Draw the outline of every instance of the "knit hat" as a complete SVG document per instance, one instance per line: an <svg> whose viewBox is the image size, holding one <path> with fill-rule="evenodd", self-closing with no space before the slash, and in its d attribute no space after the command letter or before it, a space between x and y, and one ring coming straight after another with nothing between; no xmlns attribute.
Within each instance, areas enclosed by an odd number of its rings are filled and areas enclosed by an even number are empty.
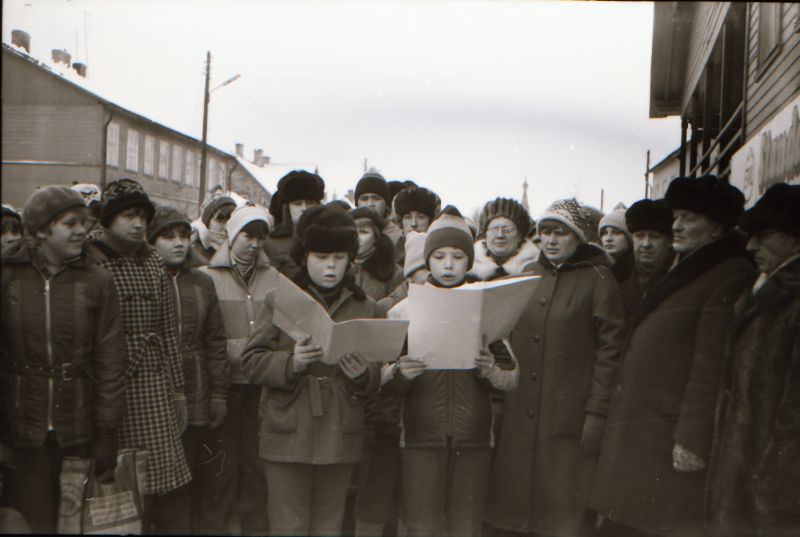
<svg viewBox="0 0 800 537"><path fill-rule="evenodd" d="M32 236L60 214L69 209L86 207L83 197L77 192L66 186L58 185L51 185L36 190L28 199L24 208L22 221L25 231Z"/></svg>
<svg viewBox="0 0 800 537"><path fill-rule="evenodd" d="M633 244L631 234L627 228L625 218L626 208L623 203L619 203L612 211L604 216L600 221L597 227L598 234L601 235L604 227L611 227L624 233L628 239L629 243Z"/></svg>
<svg viewBox="0 0 800 537"><path fill-rule="evenodd" d="M800 237L800 185L791 185L784 183L777 183L768 188L764 194L753 207L739 216L738 225L749 234L753 234L772 229L776 229L796 237Z"/></svg>
<svg viewBox="0 0 800 537"><path fill-rule="evenodd" d="M412 186L401 190L396 196L394 200L394 207L396 214L400 217L414 210L427 215L433 221L440 203L439 197L433 192L423 187Z"/></svg>
<svg viewBox="0 0 800 537"><path fill-rule="evenodd" d="M386 202L388 207L391 200L391 196L388 184L385 179L380 173L373 171L367 171L361 178L356 185L354 197L357 203L360 196L367 193L373 193L382 197Z"/></svg>
<svg viewBox="0 0 800 537"><path fill-rule="evenodd" d="M352 260L358 253L358 237L353 217L346 211L336 206L319 205L308 209L300 218L296 225L294 241L291 248L290 255L297 264L301 265L308 251L327 253L334 252L347 252Z"/></svg>
<svg viewBox="0 0 800 537"><path fill-rule="evenodd" d="M672 223L673 219L671 210L663 199L655 200L643 199L634 203L625 213L626 225L631 234L640 231L657 231L671 235L672 231Z"/></svg>
<svg viewBox="0 0 800 537"><path fill-rule="evenodd" d="M98 185L91 183L77 183L72 185L72 189L81 194L85 201L86 206L90 207L101 202L101 191Z"/></svg>
<svg viewBox="0 0 800 537"><path fill-rule="evenodd" d="M574 198L570 198L554 201L544 212L541 216L537 224L537 230L541 231L541 227L544 221L551 220L561 223L574 232L582 243L587 243L587 238L586 229L592 227L589 215L585 208Z"/></svg>
<svg viewBox="0 0 800 537"><path fill-rule="evenodd" d="M135 180L127 178L122 178L109 183L102 192L101 201L100 221L103 226L108 227L114 216L123 211L133 207L142 207L145 211L147 215L147 222L151 220L155 211L155 207L140 184Z"/></svg>
<svg viewBox="0 0 800 537"><path fill-rule="evenodd" d="M259 221L263 221L268 231L269 229L269 216L266 209L251 202L248 203L234 210L226 224L226 229L228 236L228 243L232 245L236 237L241 231L246 226L252 222Z"/></svg>
<svg viewBox="0 0 800 537"><path fill-rule="evenodd" d="M442 212L436 220L432 223L428 229L424 247L424 259L427 266L431 254L438 248L449 246L461 249L467 254L469 260L467 270L471 269L474 259L474 246L471 232L459 211L455 207L448 205Z"/></svg>
<svg viewBox="0 0 800 537"><path fill-rule="evenodd" d="M416 187L417 186L413 181L409 180L402 181L398 180L394 180L392 181L388 181L388 185L391 199L394 200L397 194L404 189L412 186Z"/></svg>
<svg viewBox="0 0 800 537"><path fill-rule="evenodd" d="M745 199L742 191L713 175L705 175L695 179L688 177L679 177L671 181L665 195L665 200L672 210L686 210L704 214L729 229L735 225L738 217L743 211Z"/></svg>
<svg viewBox="0 0 800 537"><path fill-rule="evenodd" d="M366 207L361 207L350 210L349 212L354 221L358 219L369 219L380 234L382 232L384 225L384 219L374 211Z"/></svg>
<svg viewBox="0 0 800 537"><path fill-rule="evenodd" d="M504 217L510 219L515 225L519 233L520 237L526 236L529 230L530 218L527 210L519 203L515 200L510 198L498 198L485 204L479 218L478 228L480 237L484 237L488 227L492 220L499 217Z"/></svg>
<svg viewBox="0 0 800 537"><path fill-rule="evenodd" d="M147 230L147 239L150 244L154 243L161 232L175 225L183 225L187 230L191 231L191 223L186 215L176 208L168 206L157 207L152 220L148 223Z"/></svg>
<svg viewBox="0 0 800 537"><path fill-rule="evenodd" d="M427 232L410 231L405 237L405 256L403 270L404 277L408 278L418 270L426 267L426 261L424 255L424 249L427 236Z"/></svg>
<svg viewBox="0 0 800 537"><path fill-rule="evenodd" d="M216 211L222 207L230 205L231 206L236 207L236 203L235 199L225 192L220 189L213 192L211 194L205 201L201 210L201 217L200 219L206 227L208 227L212 218Z"/></svg>

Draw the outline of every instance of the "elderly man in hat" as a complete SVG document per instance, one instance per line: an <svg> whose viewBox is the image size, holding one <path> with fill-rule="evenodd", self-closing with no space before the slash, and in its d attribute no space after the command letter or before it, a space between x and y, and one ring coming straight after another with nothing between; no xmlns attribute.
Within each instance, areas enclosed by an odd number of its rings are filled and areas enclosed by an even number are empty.
<svg viewBox="0 0 800 537"><path fill-rule="evenodd" d="M729 335L721 389L719 393L714 440L707 484L707 504L714 534L728 536L768 535L772 536L795 535L800 525L800 186L778 184L771 187L758 202L739 219L739 225L748 235L747 249L753 256L760 274L734 304L735 319Z"/></svg>
<svg viewBox="0 0 800 537"><path fill-rule="evenodd" d="M713 426L713 415L724 347L724 339L733 317L732 304L753 276L752 265L746 257L742 237L732 230L744 204L744 197L739 190L714 176L704 176L697 179L681 177L672 181L664 198L673 211L673 247L677 255L668 272L652 284L642 302L631 317L619 371L612 390L605 434L595 476L590 504L598 513L635 534L656 535L695 535L703 526L703 494Z"/></svg>

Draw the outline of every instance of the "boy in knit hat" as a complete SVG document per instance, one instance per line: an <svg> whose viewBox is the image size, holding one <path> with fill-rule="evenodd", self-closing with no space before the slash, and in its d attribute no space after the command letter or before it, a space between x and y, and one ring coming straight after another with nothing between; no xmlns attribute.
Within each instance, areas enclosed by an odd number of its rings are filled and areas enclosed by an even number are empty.
<svg viewBox="0 0 800 537"><path fill-rule="evenodd" d="M476 259L470 274L482 280L490 280L509 275L515 276L521 274L526 265L536 260L540 251L527 237L531 220L527 210L520 204L511 198L497 198L485 204L479 218L478 239L475 245Z"/></svg>
<svg viewBox="0 0 800 537"><path fill-rule="evenodd" d="M203 264L190 245L191 229L189 219L176 208L163 206L156 209L154 217L148 224L148 241L165 262L167 270L172 280L172 288L177 318L180 349L184 376L187 380L185 388L188 410L188 425L182 436L183 446L193 479L192 483L162 496L162 502L171 502L171 532L187 534L204 528L193 528L191 522L199 514L200 502L205 490L199 471L201 463L207 462L203 446L208 429L218 427L224 419L227 409L226 401L230 382L230 366L227 356L226 341L222 317L213 280L197 269Z"/></svg>
<svg viewBox="0 0 800 537"><path fill-rule="evenodd" d="M249 203L234 210L226 224L227 240L222 243L207 266L200 269L213 279L222 315L227 343L227 353L231 369L231 385L227 399L227 412L220 426L210 431L211 462L202 466L202 479L206 488L198 527L212 534L228 533L228 519L232 512L237 512L243 534L262 534L268 530L267 514L264 509L267 500L265 475L257 452L258 440L257 436L258 410L262 390L260 385L250 384L242 372L242 351L247 340L255 331L256 320L277 283L278 273L270 264L263 249L269 230L267 210Z"/></svg>
<svg viewBox="0 0 800 537"><path fill-rule="evenodd" d="M4 407L0 412L9 419L10 431L0 442L13 448L15 467L7 477L5 495L10 505L20 511L35 533L55 533L59 501L59 473L64 456L94 457L96 474L103 481L113 476L117 452L117 435L125 410L125 346L118 294L111 275L97 263L101 256L85 239L87 212L82 196L65 186L47 186L36 191L26 202L24 224L27 237L4 254L2 269L2 335L0 346Z"/></svg>
<svg viewBox="0 0 800 537"><path fill-rule="evenodd" d="M201 209L201 215L200 220L205 227L204 233L199 233L197 239L193 244L193 248L200 259L207 264L221 243L225 241L227 237L226 224L236 206L236 202L231 196L220 189L218 189L211 193Z"/></svg>
<svg viewBox="0 0 800 537"><path fill-rule="evenodd" d="M389 186L384 177L376 171L371 169L364 174L356 185L354 195L356 208L366 207L372 210L384 220L384 227L381 231L390 238L394 246L402 235L401 230L391 218L391 202L392 198Z"/></svg>

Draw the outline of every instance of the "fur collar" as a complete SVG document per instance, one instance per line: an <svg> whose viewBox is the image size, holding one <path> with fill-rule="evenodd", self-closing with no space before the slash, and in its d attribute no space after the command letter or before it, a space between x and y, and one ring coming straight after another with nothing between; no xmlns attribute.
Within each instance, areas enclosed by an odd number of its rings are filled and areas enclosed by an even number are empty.
<svg viewBox="0 0 800 537"><path fill-rule="evenodd" d="M750 288L738 299L735 305L736 320L734 324L735 329L733 333L742 332L738 329L761 312L768 310L778 311L787 304L795 300L800 300L800 258L796 258L770 276L759 291L754 294Z"/></svg>
<svg viewBox="0 0 800 537"><path fill-rule="evenodd" d="M494 258L490 254L485 240L479 240L475 245L475 256L472 268L470 274L482 281L494 279L498 277L507 275L516 276L521 274L526 266L535 261L539 255L539 249L529 240L523 240L520 247L516 253L501 265L498 265Z"/></svg>
<svg viewBox="0 0 800 537"><path fill-rule="evenodd" d="M374 252L365 262L361 264L361 268L380 281L385 282L394 277L396 269L394 246L390 238L386 234L381 234Z"/></svg>

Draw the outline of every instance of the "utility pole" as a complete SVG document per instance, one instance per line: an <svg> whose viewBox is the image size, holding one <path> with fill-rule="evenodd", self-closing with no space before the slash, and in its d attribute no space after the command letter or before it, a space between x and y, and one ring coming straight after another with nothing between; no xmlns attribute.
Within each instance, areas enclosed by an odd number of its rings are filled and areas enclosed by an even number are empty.
<svg viewBox="0 0 800 537"><path fill-rule="evenodd" d="M201 164L200 176L199 195L198 207L202 207L205 195L207 180L206 176L207 170L207 135L208 113L210 94L209 85L210 87L210 69L211 55L209 50L207 55L204 100L203 124L202 135Z"/></svg>
<svg viewBox="0 0 800 537"><path fill-rule="evenodd" d="M601 189L600 196L600 210L603 211L604 211L604 189Z"/></svg>
<svg viewBox="0 0 800 537"><path fill-rule="evenodd" d="M646 155L646 159L645 182L645 190L644 197L649 199L649 189L650 191L649 184L650 162L650 151L648 148Z"/></svg>

